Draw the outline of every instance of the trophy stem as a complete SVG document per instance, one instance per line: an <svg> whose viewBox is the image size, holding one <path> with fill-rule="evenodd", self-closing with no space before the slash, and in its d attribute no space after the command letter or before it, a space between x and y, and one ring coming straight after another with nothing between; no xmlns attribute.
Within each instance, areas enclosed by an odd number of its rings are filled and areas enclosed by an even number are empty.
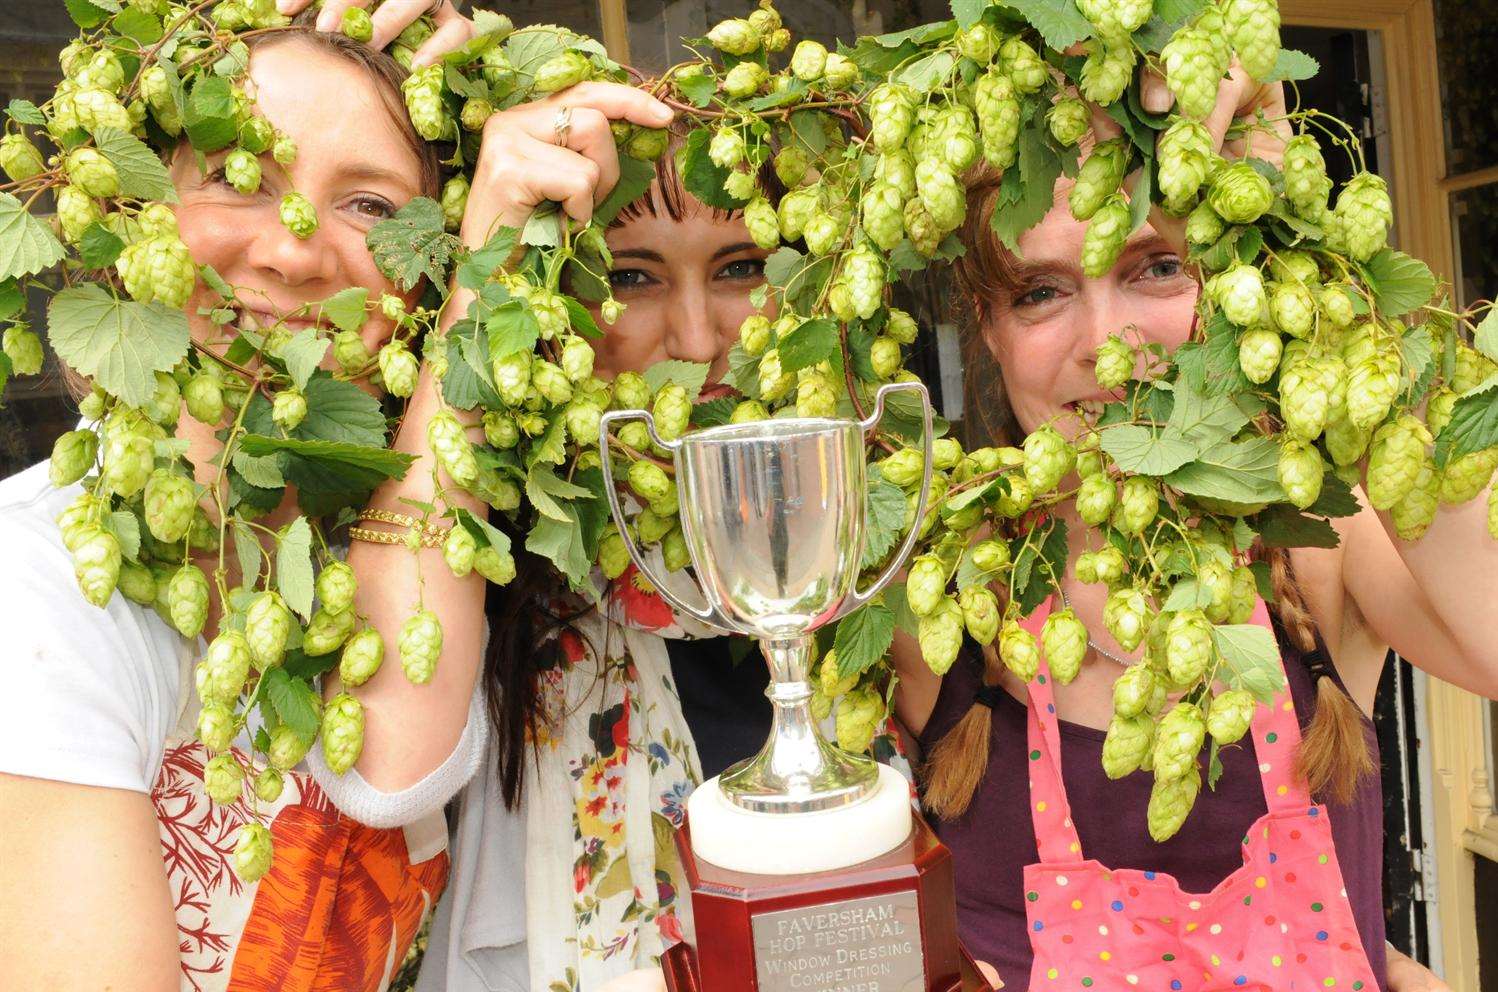
<svg viewBox="0 0 1498 992"><path fill-rule="evenodd" d="M814 692L808 680L813 647L812 635L762 641L772 680L765 693L774 707L771 737L758 755L732 767L720 777L720 787L730 803L752 812L799 813L843 807L863 800L874 793L878 782L878 765L870 758L850 754L824 741L809 704Z"/></svg>

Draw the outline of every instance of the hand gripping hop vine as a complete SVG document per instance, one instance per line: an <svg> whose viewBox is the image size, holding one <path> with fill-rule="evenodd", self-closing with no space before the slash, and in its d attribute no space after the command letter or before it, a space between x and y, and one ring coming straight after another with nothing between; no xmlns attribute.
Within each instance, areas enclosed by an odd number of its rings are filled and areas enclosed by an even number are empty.
<svg viewBox="0 0 1498 992"><path fill-rule="evenodd" d="M1056 177L1075 175L1069 209L1088 225L1081 261L1088 274L1106 273L1153 208L1179 219L1205 286L1192 339L1172 355L1117 334L1099 349L1097 382L1121 398L1078 416L1075 439L1046 424L1015 449L938 440L930 511L913 519L921 469L914 411L897 408L871 443L865 569L878 569L909 526L922 536L907 582L839 624L819 666L817 705L848 748L866 748L889 708L887 653L896 625L911 629L935 672L951 667L964 634L991 645L1018 679L1034 679L1041 656L1063 684L1077 675L1089 634L1069 608L1052 612L1037 640L1018 623L1057 588L1068 542L1050 507L1073 499L1090 533L1076 576L1108 586L1104 625L1123 647L1147 652L1119 677L1103 760L1108 775L1153 774L1150 831L1160 840L1177 832L1202 785L1197 754L1241 739L1253 707L1280 687L1271 635L1247 622L1264 577L1247 553L1260 536L1284 546L1322 542L1366 467L1369 499L1415 540L1441 505L1474 499L1498 467L1498 321L1488 305L1454 312L1425 265L1386 246L1391 200L1344 126L1313 110L1247 122L1247 132L1296 129L1279 160L1224 161L1202 123L1233 60L1260 82L1305 77L1314 65L1280 46L1274 0L1173 0L1161 3L953 4L954 19L832 50L791 36L768 1L690 43L699 54L652 80L611 61L596 40L477 11L475 39L406 79L403 96L416 131L443 149L448 177L439 202L418 198L368 235L377 265L403 292L426 284L421 306L347 289L315 308L331 327L258 326L218 273L192 262L167 205L175 196L161 153L226 151L225 180L245 195L298 154L246 95L250 39L287 27L268 0L131 0L119 10L69 5L83 32L60 56L66 78L43 106L13 101L0 148L1 310L6 373L38 372L42 350L22 311L25 287L48 290L51 347L93 386L81 407L91 426L63 435L51 461L53 482L84 487L60 521L84 597L102 607L117 590L197 637L215 588L226 615L196 672L214 798L269 797L318 739L336 772L352 767L362 749L363 711L352 693L322 705L313 680L336 665L350 689L374 675L387 647L353 607L353 573L332 557L327 529L348 522L376 483L403 474L411 459L387 449L387 413L414 392L421 359L434 371L446 409L481 412L483 441L472 441L451 411L432 419L426 438L440 466L439 496L410 531L418 546L434 517L454 523L441 544L448 567L504 584L516 574L506 531L445 503L444 484L481 497L582 593L627 569L623 540L600 512L599 417L608 408L651 408L662 435L783 415L862 415L880 383L901 379L917 322L887 302L900 275L961 254L965 171L979 164L1005 171L991 230L1009 246L1050 209ZM768 258L767 281L729 359L734 397L695 403L707 367L672 361L605 381L594 375L592 342L621 310L608 291L605 225L649 184L667 132L616 123L622 180L586 226L548 208L470 253L456 241L484 123L493 113L591 79L633 80L676 108L690 127L675 161L687 191L708 206L739 211ZM630 526L674 570L689 566L671 466L638 423L613 438L638 508ZM442 649L441 625L418 602L395 647L412 682L430 680ZM205 486L171 432L182 405L225 442ZM251 776L226 749L254 708L265 716L254 743L264 770ZM192 342L182 310L200 283L218 298L204 309L218 337ZM280 204L281 222L301 239L317 232L314 206L295 191ZM245 828L238 866L251 879L269 867L269 834ZM1334 198L1318 138L1350 155L1358 174ZM291 484L306 515L276 531L257 523ZM1138 99L1145 74L1164 76L1176 111L1153 115ZM358 331L376 310L397 329L373 354ZM405 65L433 27L417 21L389 49ZM475 297L445 332L450 281ZM368 14L351 9L343 31L367 39ZM374 379L389 393L385 404L354 384ZM54 196L55 223L30 212ZM1118 126L1093 138L1095 114Z"/></svg>

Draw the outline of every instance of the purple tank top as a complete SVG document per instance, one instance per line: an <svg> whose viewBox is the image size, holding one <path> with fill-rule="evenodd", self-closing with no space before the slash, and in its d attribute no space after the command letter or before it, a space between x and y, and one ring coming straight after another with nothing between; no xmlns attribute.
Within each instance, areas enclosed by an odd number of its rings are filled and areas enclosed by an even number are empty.
<svg viewBox="0 0 1498 992"><path fill-rule="evenodd" d="M1106 866L1170 872L1188 892L1208 892L1242 864L1241 840L1250 825L1267 812L1251 737L1220 752L1224 771L1215 791L1205 788L1180 832L1162 845L1149 838L1146 814L1152 779L1137 773L1116 781L1108 780L1100 765L1104 731L1060 721L1062 761L1074 819L1084 852ZM1026 707L1005 692L993 711L988 769L965 815L947 822L931 817L933 828L954 857L960 937L973 957L994 964L1008 989L1026 989L1032 962L1024 902L1023 867L1040 860L1028 806ZM1381 991L1385 988L1386 958L1382 887L1383 830L1381 782L1376 774L1365 777L1351 804L1327 803L1337 855L1358 930ZM926 754L967 711L981 682L981 655L970 640L943 682L935 708L919 740ZM1293 701L1303 728L1314 711L1314 689L1299 652L1279 636ZM1373 724L1365 718L1364 731L1377 760L1377 741Z"/></svg>

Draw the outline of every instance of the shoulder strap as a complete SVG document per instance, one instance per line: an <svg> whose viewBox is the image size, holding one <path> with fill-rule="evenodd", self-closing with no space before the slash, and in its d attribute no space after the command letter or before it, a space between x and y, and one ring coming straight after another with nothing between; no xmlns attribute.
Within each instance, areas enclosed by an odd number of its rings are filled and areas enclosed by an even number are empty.
<svg viewBox="0 0 1498 992"><path fill-rule="evenodd" d="M1082 858L1080 841L1072 817L1062 775L1060 738L1050 672L1043 650L1036 679L1027 685L1027 762L1032 822L1042 863L1074 863ZM1044 623L1053 608L1049 599L1020 623L1038 640Z"/></svg>

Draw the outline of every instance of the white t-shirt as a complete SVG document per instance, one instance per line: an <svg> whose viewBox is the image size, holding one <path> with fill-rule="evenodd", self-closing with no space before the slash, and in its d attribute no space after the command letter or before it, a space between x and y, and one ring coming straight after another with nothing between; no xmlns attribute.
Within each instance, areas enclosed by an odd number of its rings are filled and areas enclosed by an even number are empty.
<svg viewBox="0 0 1498 992"><path fill-rule="evenodd" d="M64 546L56 519L82 489L76 485L59 490L51 485L47 461L0 482L0 692L0 772L72 783L150 792L161 765L165 748L193 696L190 680L191 665L201 646L182 637L154 612L115 594L103 610L86 602L77 586L70 554Z"/></svg>

